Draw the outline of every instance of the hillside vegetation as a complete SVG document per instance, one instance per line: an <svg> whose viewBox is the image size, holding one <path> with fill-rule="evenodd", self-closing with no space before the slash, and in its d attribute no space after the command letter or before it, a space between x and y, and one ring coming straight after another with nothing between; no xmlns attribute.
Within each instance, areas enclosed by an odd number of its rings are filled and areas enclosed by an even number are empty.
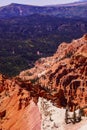
<svg viewBox="0 0 87 130"><path fill-rule="evenodd" d="M87 15L86 11L87 7L85 2L83 5L81 1L80 3L66 4L68 5L48 6L40 7L36 6L32 6L16 4L7 5L9 6L0 7L0 72L6 75L13 76L17 75L20 71L30 68L34 66L35 61L41 57L51 56L56 50L58 46L61 42L69 42L73 39L80 38L83 34L87 33L87 19L86 15ZM22 11L20 14L20 10Z"/></svg>

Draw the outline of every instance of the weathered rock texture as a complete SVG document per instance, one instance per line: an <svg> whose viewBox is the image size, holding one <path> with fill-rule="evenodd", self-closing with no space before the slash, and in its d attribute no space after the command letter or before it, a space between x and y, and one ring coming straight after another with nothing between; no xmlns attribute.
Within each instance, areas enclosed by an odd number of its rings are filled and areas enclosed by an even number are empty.
<svg viewBox="0 0 87 130"><path fill-rule="evenodd" d="M5 77L1 75L0 76L0 130L41 130L41 117L38 107L34 102L32 97L31 96L29 90L28 92L25 88L21 88L23 87L17 83L19 82L15 80L17 79L8 79Z"/></svg>
<svg viewBox="0 0 87 130"><path fill-rule="evenodd" d="M19 77L24 81L26 81L30 80L33 85L39 84L41 89L41 90L39 92L39 96L42 96L48 99L51 99L55 105L59 107L63 106L64 108L67 104L69 105L71 110L73 110L75 106L76 107L81 107L87 105L87 35L85 35L81 38L76 40L74 40L70 43L63 43L59 46L57 51L54 55L54 56L46 58L43 58L37 61L34 68L21 72ZM41 91L42 90L43 88L43 91Z"/></svg>
<svg viewBox="0 0 87 130"><path fill-rule="evenodd" d="M75 108L76 109L79 107L83 107L87 105L87 35L85 35L81 38L76 40L74 40L70 43L62 43L58 48L57 52L51 57L39 59L35 64L35 67L29 70L24 71L20 73L20 75L14 78L10 79L2 75L0 75L0 129L3 130L41 130L41 116L37 105L38 99L39 97L43 97L48 100L51 100L55 106L60 107L64 107L69 106L71 111ZM85 110L87 113L86 109Z"/></svg>

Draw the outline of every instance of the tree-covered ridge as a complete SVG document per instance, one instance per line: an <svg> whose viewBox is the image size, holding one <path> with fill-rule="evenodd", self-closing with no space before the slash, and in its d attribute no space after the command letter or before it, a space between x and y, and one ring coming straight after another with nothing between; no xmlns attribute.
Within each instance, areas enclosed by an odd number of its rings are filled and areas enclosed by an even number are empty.
<svg viewBox="0 0 87 130"><path fill-rule="evenodd" d="M37 15L33 15L29 16L19 17L4 19L0 19L0 72L11 76L16 75L22 70L24 70L33 66L35 61L39 58L42 57L50 56L51 55L55 52L57 48L60 43L66 41L66 42L70 42L73 38L77 38L82 36L83 34L87 32L87 20L78 19L72 19L60 18L51 16Z"/></svg>
<svg viewBox="0 0 87 130"><path fill-rule="evenodd" d="M87 1L82 1L84 2L77 2L68 4L49 6L41 6L43 7L38 6L24 5L13 3L9 5L2 7L0 7L0 18L5 18L21 16L26 16L35 14L42 15L47 15L60 17L69 18L74 18L72 17L77 18L75 17L82 18L86 18L87 16Z"/></svg>

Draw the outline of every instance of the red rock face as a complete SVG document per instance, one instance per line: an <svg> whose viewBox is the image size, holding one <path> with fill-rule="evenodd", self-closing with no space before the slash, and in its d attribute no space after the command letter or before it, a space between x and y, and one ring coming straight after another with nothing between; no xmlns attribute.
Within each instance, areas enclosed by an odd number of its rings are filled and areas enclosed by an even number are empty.
<svg viewBox="0 0 87 130"><path fill-rule="evenodd" d="M21 84L21 86L17 83L19 82L15 80L17 79L5 79L1 74L0 80L1 78L0 82L1 84L0 89L1 87L0 96L0 129L3 130L3 129L10 130L18 130L16 129L21 130L41 130L41 117L38 107L34 102L32 96L31 98L30 92L22 88L23 84Z"/></svg>
<svg viewBox="0 0 87 130"><path fill-rule="evenodd" d="M36 79L37 80L32 83L37 84L38 84L47 90L50 91L51 95L51 96L48 94L47 98L49 99L52 98L51 100L59 107L63 106L70 105L71 109L72 110L74 106L79 107L79 106L81 107L87 105L87 99L86 101L87 95L87 35L85 35L81 38L76 40L74 40L70 43L71 44L63 43L59 46L57 51L54 55L53 57L49 57L45 59L40 59L40 60L36 62L36 64L34 68L21 73L20 74L20 78L25 81L25 80L29 80L32 81L32 79ZM29 73L31 73L31 76L28 76ZM44 95L44 92L41 94ZM55 97L51 97L53 95ZM53 100L54 99L56 100Z"/></svg>
<svg viewBox="0 0 87 130"><path fill-rule="evenodd" d="M0 127L1 129L14 130L18 129L25 130L41 130L41 116L37 105L38 99L39 97L43 97L47 99L52 101L55 106L60 107L66 107L68 103L69 107L70 105L70 110L73 110L74 108L83 107L87 104L87 34L80 39L71 41L73 42L69 44L65 43L62 43L58 48L57 52L51 57L43 58L37 61L34 68L21 72L19 76L15 77L16 78L9 79L4 76L0 75L0 123Z"/></svg>

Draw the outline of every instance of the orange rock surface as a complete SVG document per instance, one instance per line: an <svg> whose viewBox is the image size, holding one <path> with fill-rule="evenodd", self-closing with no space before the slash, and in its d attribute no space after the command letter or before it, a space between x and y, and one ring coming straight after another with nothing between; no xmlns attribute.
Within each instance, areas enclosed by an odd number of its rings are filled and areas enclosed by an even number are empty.
<svg viewBox="0 0 87 130"><path fill-rule="evenodd" d="M0 130L41 130L41 116L37 105L38 99L39 97L43 97L47 99L52 101L54 106L61 107L66 107L68 103L71 111L76 107L76 109L79 107L83 107L87 105L87 35L85 35L81 38L76 40L74 40L70 43L62 43L58 48L56 52L52 57L42 58L38 60L35 64L35 67L29 70L26 70L20 73L17 77L10 79L2 75L0 75Z"/></svg>
<svg viewBox="0 0 87 130"><path fill-rule="evenodd" d="M51 97L51 95L55 97L51 99L53 100L53 102L59 106L66 106L67 104L71 106L71 109L73 109L73 106L80 107L87 105L87 35L85 35L81 38L76 40L74 40L70 43L62 43L58 48L55 54L51 57L44 58L40 59L35 63L35 67L31 69L20 73L19 77L24 81L30 80L32 84L38 84L44 88L45 88L45 90L50 92L47 97L49 100Z"/></svg>
<svg viewBox="0 0 87 130"><path fill-rule="evenodd" d="M1 85L0 88L2 88L0 92L0 130L41 130L41 116L39 110L37 106L34 102L32 97L30 97L30 93L27 90L23 89L17 84L15 79L9 80L11 79L4 79L4 76L3 78L1 74L0 78L1 82L0 80ZM2 86L4 87L1 87Z"/></svg>

